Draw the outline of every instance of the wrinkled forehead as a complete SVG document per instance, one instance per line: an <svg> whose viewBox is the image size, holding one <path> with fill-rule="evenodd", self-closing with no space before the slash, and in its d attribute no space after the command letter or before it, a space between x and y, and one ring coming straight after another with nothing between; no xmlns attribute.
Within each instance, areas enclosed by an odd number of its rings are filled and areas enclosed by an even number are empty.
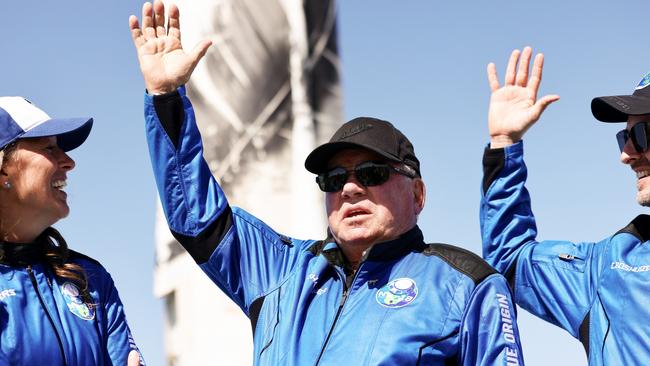
<svg viewBox="0 0 650 366"><path fill-rule="evenodd" d="M350 148L339 151L330 158L327 164L328 169L336 167L344 167L351 168L361 163L368 161L386 161L386 159L377 153L364 148Z"/></svg>
<svg viewBox="0 0 650 366"><path fill-rule="evenodd" d="M643 115L630 115L628 116L627 125L627 129L629 129L639 122L650 122L650 114L645 114Z"/></svg>

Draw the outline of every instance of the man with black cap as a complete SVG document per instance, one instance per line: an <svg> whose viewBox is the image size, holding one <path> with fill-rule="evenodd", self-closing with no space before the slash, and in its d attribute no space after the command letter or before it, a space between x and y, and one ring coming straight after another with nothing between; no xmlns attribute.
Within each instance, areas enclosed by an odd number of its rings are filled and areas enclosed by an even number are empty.
<svg viewBox="0 0 650 366"><path fill-rule="evenodd" d="M426 244L416 220L424 205L425 189L420 173L420 163L409 140L389 122L373 118L361 117L344 124L327 143L317 148L306 158L305 167L317 175L316 180L325 197L329 229L325 240L298 240L277 233L251 214L230 205L202 157L202 145L191 104L182 86L210 44L204 42L190 54L185 54L180 45L177 7L170 5L168 26L165 30L162 2L143 6L142 29L134 15L129 20L148 94L145 98L146 129L154 171L162 203L171 231L202 269L250 318L254 337L254 364L260 365L519 365L523 363L511 294L506 281L479 257L467 251L446 244Z"/></svg>
<svg viewBox="0 0 650 366"><path fill-rule="evenodd" d="M536 98L542 74L543 55L537 54L529 80L528 75L532 50L528 47L521 52L513 51L507 67L504 87L499 86L494 64L488 65L488 78L492 93L489 111L490 146L485 150L483 161L484 166L483 193L480 212L484 255L487 261L506 276L514 290L516 303L543 319L559 326L581 341L586 351L590 365L650 365L650 309L647 298L650 287L650 215L639 215L612 236L596 243L575 243L567 241L536 241L536 226L525 184L527 172L523 159L522 136L538 119L545 108L560 97L553 95ZM650 133L650 73L641 81L632 95L593 98L591 106L594 117L602 122L627 122L627 127L617 134L622 162L630 166L637 176L638 203L650 207L650 152L648 148Z"/></svg>

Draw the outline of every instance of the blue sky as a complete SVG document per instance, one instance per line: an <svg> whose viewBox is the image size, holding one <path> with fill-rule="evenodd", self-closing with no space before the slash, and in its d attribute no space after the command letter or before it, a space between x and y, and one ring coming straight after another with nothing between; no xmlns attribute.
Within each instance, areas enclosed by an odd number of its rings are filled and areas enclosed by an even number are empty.
<svg viewBox="0 0 650 366"><path fill-rule="evenodd" d="M489 97L485 71L487 63L494 60L501 75L511 49L530 45L547 56L540 94L558 93L562 99L551 107L525 137L529 184L541 239L600 240L627 224L636 214L649 212L635 204L635 178L631 171L619 162L614 133L623 126L595 122L588 107L592 96L630 93L650 67L650 49L641 19L650 12L648 1L516 1L464 2L358 0L339 3L339 36L346 120L364 114L391 120L410 137L423 164L422 171L428 190L428 204L419 221L428 242L448 242L480 252L478 217L482 151L487 140L486 116ZM152 294L154 208L156 195L145 145L142 112L143 87L128 29L127 16L140 13L141 1L119 0L104 2L73 0L61 2L25 0L4 3L0 25L0 95L25 95L53 116L93 116L97 122L87 143L71 154L78 164L67 182L72 214L57 225L73 248L101 260L113 275L122 296L133 331L150 365L162 365L162 305ZM581 345L565 332L521 312L520 323L528 365L585 363Z"/></svg>

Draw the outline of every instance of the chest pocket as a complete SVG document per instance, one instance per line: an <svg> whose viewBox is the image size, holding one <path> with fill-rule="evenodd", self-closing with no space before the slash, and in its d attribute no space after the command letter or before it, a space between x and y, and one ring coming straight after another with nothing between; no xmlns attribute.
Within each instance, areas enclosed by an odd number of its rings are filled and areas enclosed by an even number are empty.
<svg viewBox="0 0 650 366"><path fill-rule="evenodd" d="M453 354L453 350L456 346L453 341L454 341L457 333L451 336L435 340L425 345L420 348L416 365L445 365L443 366L459 365L457 355L450 357L446 355Z"/></svg>
<svg viewBox="0 0 650 366"><path fill-rule="evenodd" d="M543 246L538 244L534 249L533 254L533 260L535 264L550 265L558 269L569 270L581 273L584 273L586 266L586 261L592 246L580 246L572 243L562 242L545 242Z"/></svg>
<svg viewBox="0 0 650 366"><path fill-rule="evenodd" d="M253 307L258 306L258 313L253 325L253 329L256 347L255 352L260 356L268 350L273 343L278 325L280 321L280 296L282 292L282 288L280 287L263 297L264 298L257 299L251 307L251 313L253 313ZM253 322L253 318L251 314L251 319Z"/></svg>
<svg viewBox="0 0 650 366"><path fill-rule="evenodd" d="M317 287L324 290L320 295L309 275L310 271L298 271L288 276L281 285L264 296L254 301L250 308L249 315L254 327L254 352L256 360L255 364L281 365L286 364L310 364L312 355L315 359L325 337L320 328L324 325L323 315L332 303L327 295L333 293L325 287ZM338 298L333 303L338 307ZM291 357L294 361L290 362L286 359Z"/></svg>

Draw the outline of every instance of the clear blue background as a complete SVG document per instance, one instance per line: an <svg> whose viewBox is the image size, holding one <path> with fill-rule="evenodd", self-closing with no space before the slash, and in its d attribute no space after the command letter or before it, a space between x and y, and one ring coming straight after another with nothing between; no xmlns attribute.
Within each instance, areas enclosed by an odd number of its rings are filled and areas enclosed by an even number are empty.
<svg viewBox="0 0 650 366"><path fill-rule="evenodd" d="M428 241L454 243L480 253L478 218L482 151L487 139L486 117L489 95L485 73L486 63L495 61L501 76L511 49L531 45L547 55L541 94L558 93L561 97L526 136L526 155L530 170L529 183L541 239L596 241L618 230L639 213L649 213L635 204L635 178L629 168L619 163L614 133L623 126L596 123L588 109L592 96L630 93L650 67L650 52L644 16L650 13L648 1L472 1L417 1L351 0L339 2L339 34L346 118L368 115L389 119L397 124L414 142L428 189L428 203L419 221ZM153 227L156 195L145 146L142 112L143 86L127 24L129 14L140 14L140 1L4 1L0 15L0 95L25 95L53 116L92 115L97 122L87 143L71 154L78 164L67 182L72 214L58 225L73 248L101 260L114 276L137 341L150 365L164 365L162 346L162 304L152 296L152 276L154 260ZM521 312L520 323L528 365L586 364L581 345L565 332Z"/></svg>

